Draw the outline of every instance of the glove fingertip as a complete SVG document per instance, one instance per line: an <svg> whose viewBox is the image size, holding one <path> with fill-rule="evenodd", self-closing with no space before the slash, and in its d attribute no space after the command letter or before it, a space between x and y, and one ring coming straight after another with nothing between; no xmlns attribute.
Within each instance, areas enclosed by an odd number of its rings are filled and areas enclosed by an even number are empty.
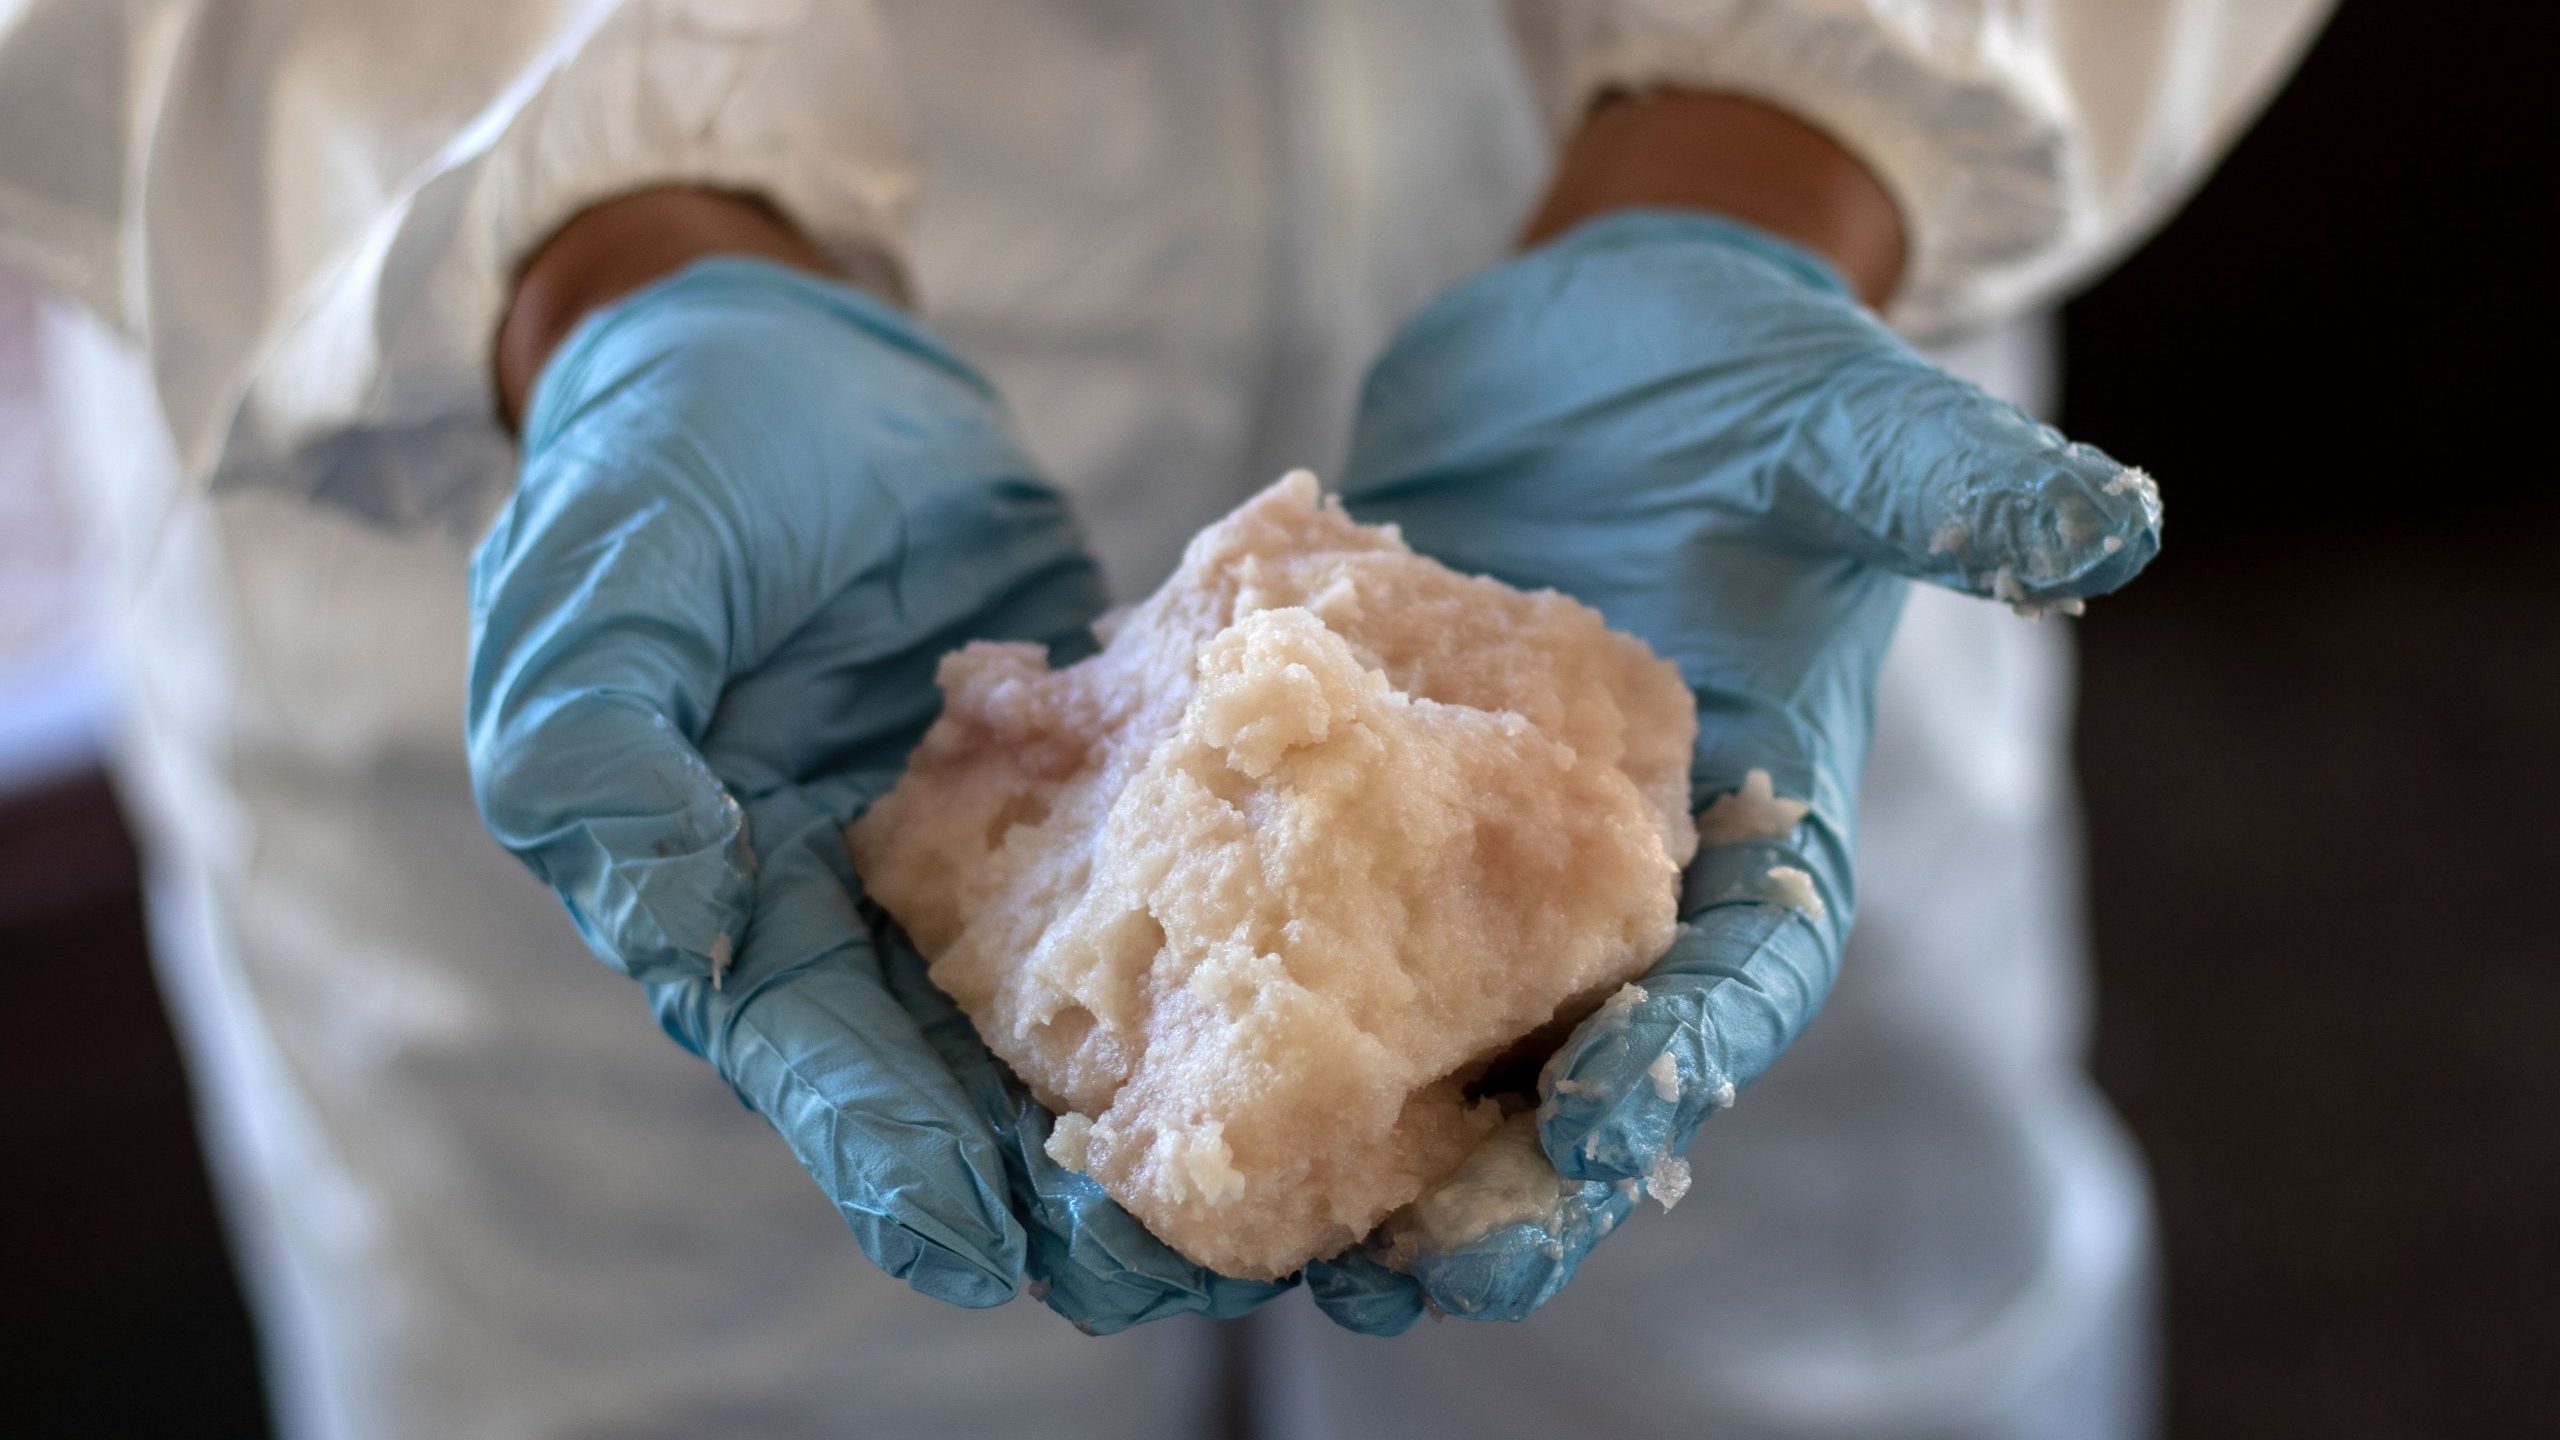
<svg viewBox="0 0 2560 1440"><path fill-rule="evenodd" d="M2011 475L1959 500L1932 533L1920 578L2009 605L2030 617L2050 610L2077 615L2084 600L2120 589L2150 563L2160 549L2162 510L2157 483L2142 469L2124 466L2091 447L2064 443L2054 436L2054 449L2013 458Z"/></svg>
<svg viewBox="0 0 2560 1440"><path fill-rule="evenodd" d="M1290 1284L1245 1280L1210 1272L1170 1250L1088 1180L1056 1171L1044 1180L1031 1175L1029 1271L1042 1285L1042 1301L1087 1334L1108 1334L1174 1315L1196 1313L1215 1319L1230 1319L1248 1312L1288 1289ZM1037 1152L1037 1142L1025 1134L1024 1155Z"/></svg>
<svg viewBox="0 0 2560 1440"><path fill-rule="evenodd" d="M1774 1061L1820 1006L1834 970L1830 920L1809 872L1822 867L1799 853L1772 851L1764 844L1734 844L1701 858L1691 888L1706 895L1668 954L1640 981L1585 1022L1551 1063L1540 1118L1540 1143L1558 1172L1572 1180L1653 1183L1658 1166L1685 1151L1698 1129Z"/></svg>
<svg viewBox="0 0 2560 1440"><path fill-rule="evenodd" d="M753 901L752 855L741 830L694 854L609 865L587 893L569 901L589 944L613 967L645 983L707 978L716 988L725 981L747 929Z"/></svg>
<svg viewBox="0 0 2560 1440"><path fill-rule="evenodd" d="M686 738L662 714L627 697L591 692L527 705L522 722L474 735L472 765L475 794L489 831L556 891L590 948L610 966L648 984L720 976L743 938L753 901L755 858L746 811Z"/></svg>
<svg viewBox="0 0 2560 1440"><path fill-rule="evenodd" d="M867 1226L856 1225L858 1243L880 1268L919 1293L963 1308L982 1309L1003 1305L1013 1299L1020 1289L1022 1270L1020 1253L1013 1254L1009 1265L1003 1251L984 1255L968 1254L918 1236L914 1231L884 1221Z"/></svg>
<svg viewBox="0 0 2560 1440"><path fill-rule="evenodd" d="M1540 1141L1557 1173L1567 1179L1584 1182L1641 1182L1657 1170L1665 1154L1677 1154L1708 1115L1731 1100L1716 1101L1714 1095L1732 1096L1734 1088L1729 1081L1721 1082L1702 1099L1669 1099L1652 1089L1652 1075L1667 1066L1647 1066L1645 1084L1620 1097L1618 1102L1573 1121L1559 1114L1541 1125ZM1666 1047L1659 1055L1671 1060L1678 1052Z"/></svg>
<svg viewBox="0 0 2560 1440"><path fill-rule="evenodd" d="M1412 1278L1395 1272L1367 1257L1354 1255L1310 1264L1303 1273L1306 1286L1318 1309L1336 1324L1355 1333L1383 1338L1403 1334L1421 1319L1427 1308L1420 1288Z"/></svg>
<svg viewBox="0 0 2560 1440"><path fill-rule="evenodd" d="M1456 1249L1417 1257L1414 1276L1429 1304L1459 1319L1505 1322L1521 1322L1556 1297L1573 1278L1594 1248L1623 1222L1634 1208L1636 1187L1622 1184L1585 1183L1565 1188L1551 1211L1540 1220L1504 1226Z"/></svg>
<svg viewBox="0 0 2560 1440"><path fill-rule="evenodd" d="M964 1143L945 1156L902 1155L903 1147L884 1136L866 1143L907 1173L880 1177L870 1187L840 1179L824 1184L866 1256L886 1272L922 1294L967 1308L988 1308L1006 1303L1020 1290L1030 1266L1030 1235L1005 1203L1000 1165L989 1175Z"/></svg>
<svg viewBox="0 0 2560 1440"><path fill-rule="evenodd" d="M1417 1261L1417 1278L1433 1306L1458 1319L1500 1322L1522 1321L1560 1290L1570 1272L1562 1244L1542 1238L1522 1244L1503 1244L1489 1250L1472 1249L1441 1256L1426 1256ZM1531 1226L1513 1227L1528 1234L1537 1234Z"/></svg>

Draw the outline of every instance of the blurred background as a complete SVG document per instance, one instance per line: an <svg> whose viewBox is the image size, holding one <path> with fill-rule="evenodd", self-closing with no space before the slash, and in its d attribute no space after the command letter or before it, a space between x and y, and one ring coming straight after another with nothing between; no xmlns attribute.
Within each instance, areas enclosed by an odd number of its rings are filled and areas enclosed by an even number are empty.
<svg viewBox="0 0 2560 1440"><path fill-rule="evenodd" d="M2096 1071L2149 1152L2167 1237L2169 1429L2176 1436L2511 1436L2546 1432L2560 1402L2550 1365L2560 1331L2560 946L2535 899L2560 873L2560 486L2527 428L2547 412L2556 290L2547 229L2560 181L2560 131L2535 47L2451 27L2418 0L2348 0L2290 89L2178 222L2067 311L2065 427L2164 478L2172 543L2144 582L2079 622L2085 688L2078 751L2088 810L2100 987ZM81 601L84 554L27 418L29 296L0 275L0 952L9 958L14 1019L0 1048L0 1146L17 1181L0 1244L0 1407L15 1434L264 1434L254 1349L192 1135L187 1093L149 972L134 856L96 757L109 699Z"/></svg>

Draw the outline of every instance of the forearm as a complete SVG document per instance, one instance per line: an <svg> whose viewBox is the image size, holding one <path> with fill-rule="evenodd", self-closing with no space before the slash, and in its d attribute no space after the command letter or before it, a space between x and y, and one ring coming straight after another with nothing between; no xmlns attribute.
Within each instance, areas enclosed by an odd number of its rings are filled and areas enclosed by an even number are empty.
<svg viewBox="0 0 2560 1440"><path fill-rule="evenodd" d="M518 274L495 340L494 370L503 416L511 429L519 424L533 385L550 355L585 315L695 261L717 255L750 256L821 274L841 273L779 210L755 196L688 187L649 189L601 203L578 214L536 249ZM899 300L894 272L884 263L876 275L848 277Z"/></svg>
<svg viewBox="0 0 2560 1440"><path fill-rule="evenodd" d="M1680 89L1603 97L1566 143L1553 180L1520 237L1529 248L1607 212L1633 208L1693 209L1725 215L1804 245L1838 266L1866 303L1879 309L1890 300L1903 272L1908 248L1903 219L1891 195L1865 163L1823 132L1780 109L1742 97Z"/></svg>

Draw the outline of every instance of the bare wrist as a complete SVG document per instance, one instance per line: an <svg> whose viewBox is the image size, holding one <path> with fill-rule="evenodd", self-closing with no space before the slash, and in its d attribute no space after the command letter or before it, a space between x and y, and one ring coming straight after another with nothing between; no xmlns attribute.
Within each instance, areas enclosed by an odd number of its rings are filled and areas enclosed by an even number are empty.
<svg viewBox="0 0 2560 1440"><path fill-rule="evenodd" d="M1865 303L1879 308L1890 299L1903 271L1908 243L1899 209L1870 168L1831 137L1782 109L1740 96L1674 89L1603 97L1566 144L1554 178L1519 241L1530 247L1605 213L1630 207L1708 210L1770 231L1820 253L1844 274Z"/></svg>
<svg viewBox="0 0 2560 1440"><path fill-rule="evenodd" d="M510 430L518 427L533 385L554 350L587 314L697 260L717 255L751 256L821 274L837 275L839 269L777 209L757 196L700 188L671 186L637 192L599 203L575 216L533 251L518 274L495 339L493 361L501 415Z"/></svg>

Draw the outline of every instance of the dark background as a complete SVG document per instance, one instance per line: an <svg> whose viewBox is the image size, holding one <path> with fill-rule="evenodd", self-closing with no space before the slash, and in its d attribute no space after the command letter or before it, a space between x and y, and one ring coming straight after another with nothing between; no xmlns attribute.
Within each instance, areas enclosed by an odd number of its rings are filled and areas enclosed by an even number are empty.
<svg viewBox="0 0 2560 1440"><path fill-rule="evenodd" d="M2517 1436L2550 1432L2560 1351L2560 949L2539 905L2560 882L2560 506L2546 443L2555 292L2548 222L2560 170L2546 57L2518 33L2410 0L2349 0L2288 91L2178 222L2067 313L2066 428L2163 478L2171 544L2143 582L2080 622L2086 697L2077 747L2086 789L2102 996L2096 1069L2149 1151L2167 1236L2170 1430L2179 1437ZM12 1022L0 1035L0 1141L14 1193L0 1238L0 1411L15 1434L252 1436L264 1433L252 1341L210 1208L180 1073L148 974L130 848L94 776L11 802L0 816L0 955L8 956Z"/></svg>
<svg viewBox="0 0 2560 1440"><path fill-rule="evenodd" d="M2177 1437L2510 1437L2560 1431L2560 943L2545 905L2560 897L2560 482L2540 429L2553 416L2555 285L2550 226L2560 178L2560 110L2547 61L2514 35L2414 0L2347 0L2292 85L2178 221L2066 314L2065 428L2161 476L2170 522L2161 561L2081 623L2084 687L2079 732L2100 972L2097 1074L2148 1150L2164 1224L2169 1278L2169 1414Z"/></svg>

